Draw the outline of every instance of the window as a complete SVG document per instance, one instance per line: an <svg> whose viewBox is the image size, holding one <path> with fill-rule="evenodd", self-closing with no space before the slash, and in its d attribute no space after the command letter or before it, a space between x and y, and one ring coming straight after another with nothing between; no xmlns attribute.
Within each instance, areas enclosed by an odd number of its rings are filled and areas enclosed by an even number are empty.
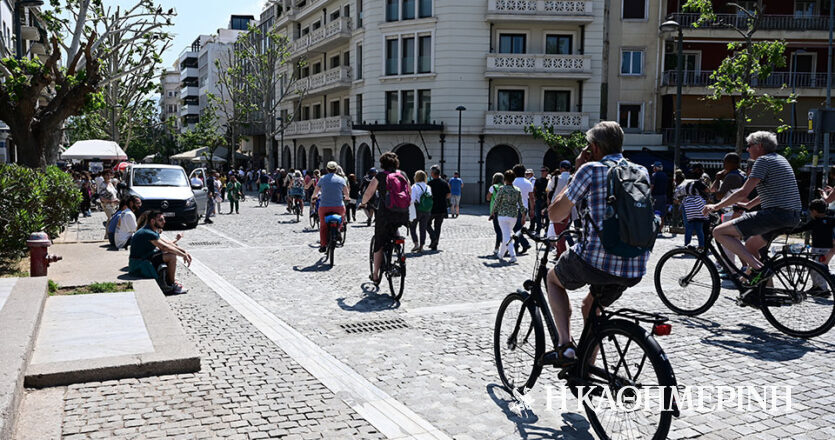
<svg viewBox="0 0 835 440"><path fill-rule="evenodd" d="M627 130L635 131L640 130L641 121L642 105L640 104L619 104L619 122L623 129L629 131Z"/></svg>
<svg viewBox="0 0 835 440"><path fill-rule="evenodd" d="M415 41L414 38L402 38L402 43L401 74L415 74L414 61L414 56L415 54L414 49L414 45Z"/></svg>
<svg viewBox="0 0 835 440"><path fill-rule="evenodd" d="M796 0L794 10L794 17L796 18L811 17L815 15L816 9L816 1L806 1Z"/></svg>
<svg viewBox="0 0 835 440"><path fill-rule="evenodd" d="M418 68L418 73L427 73L431 72L431 36L420 36L419 39Z"/></svg>
<svg viewBox="0 0 835 440"><path fill-rule="evenodd" d="M400 118L401 122L406 123L414 123L415 119L415 92L411 90L401 91L401 111Z"/></svg>
<svg viewBox="0 0 835 440"><path fill-rule="evenodd" d="M329 116L340 116L340 112L341 108L339 100L335 100L330 102L330 111Z"/></svg>
<svg viewBox="0 0 835 440"><path fill-rule="evenodd" d="M356 97L355 101L356 105L356 113L357 117L356 121L361 124L363 120L363 113L362 109L363 103L363 95L361 94L357 94Z"/></svg>
<svg viewBox="0 0 835 440"><path fill-rule="evenodd" d="M543 112L570 112L570 91L559 91L548 90L544 92Z"/></svg>
<svg viewBox="0 0 835 440"><path fill-rule="evenodd" d="M319 73L322 71L321 64L322 63L318 62L312 65L312 72L314 75Z"/></svg>
<svg viewBox="0 0 835 440"><path fill-rule="evenodd" d="M526 53L526 34L501 34L499 38L499 53L516 53L521 54Z"/></svg>
<svg viewBox="0 0 835 440"><path fill-rule="evenodd" d="M304 106L302 109L302 120L309 120L310 118L310 107L308 106Z"/></svg>
<svg viewBox="0 0 835 440"><path fill-rule="evenodd" d="M340 55L334 55L336 56L332 56L330 60L330 68L332 69L340 66Z"/></svg>
<svg viewBox="0 0 835 440"><path fill-rule="evenodd" d="M417 122L419 123L426 124L430 122L431 92L430 90L418 90L418 109Z"/></svg>
<svg viewBox="0 0 835 440"><path fill-rule="evenodd" d="M409 20L415 18L415 0L402 0L402 20Z"/></svg>
<svg viewBox="0 0 835 440"><path fill-rule="evenodd" d="M340 10L337 9L337 10L330 14L330 21L334 21L338 19L340 16Z"/></svg>
<svg viewBox="0 0 835 440"><path fill-rule="evenodd" d="M418 16L421 18L432 17L432 0L419 0L418 9Z"/></svg>
<svg viewBox="0 0 835 440"><path fill-rule="evenodd" d="M498 111L524 111L524 90L498 90Z"/></svg>
<svg viewBox="0 0 835 440"><path fill-rule="evenodd" d="M398 39L387 39L386 42L386 64L385 71L386 75L398 75Z"/></svg>
<svg viewBox="0 0 835 440"><path fill-rule="evenodd" d="M546 35L546 47L545 54L557 54L568 55L572 54L572 35Z"/></svg>
<svg viewBox="0 0 835 440"><path fill-rule="evenodd" d="M309 76L310 74L310 68L306 66L305 66L301 68L301 71L300 78L305 78Z"/></svg>
<svg viewBox="0 0 835 440"><path fill-rule="evenodd" d="M646 19L646 0L622 0L622 19Z"/></svg>
<svg viewBox="0 0 835 440"><path fill-rule="evenodd" d="M357 0L357 28L359 29L363 27L363 0Z"/></svg>
<svg viewBox="0 0 835 440"><path fill-rule="evenodd" d="M345 116L349 116L350 114L350 99L348 98L344 98L343 103L343 113Z"/></svg>
<svg viewBox="0 0 835 440"><path fill-rule="evenodd" d="M391 92L386 92L386 124L396 124L398 121L398 92L393 91Z"/></svg>
<svg viewBox="0 0 835 440"><path fill-rule="evenodd" d="M343 58L342 65L346 66L350 66L350 53L351 52L347 51L343 53Z"/></svg>
<svg viewBox="0 0 835 440"><path fill-rule="evenodd" d="M643 52L638 50L622 50L622 56L621 75L642 75L642 64Z"/></svg>
<svg viewBox="0 0 835 440"><path fill-rule="evenodd" d="M310 28L308 27L306 27L301 30L301 36L305 36L309 34L310 30Z"/></svg>
<svg viewBox="0 0 835 440"><path fill-rule="evenodd" d="M321 119L322 116L321 111L321 104L314 104L312 107L312 118L315 119Z"/></svg>
<svg viewBox="0 0 835 440"><path fill-rule="evenodd" d="M321 21L315 21L311 26L311 30L314 31L320 28L321 26Z"/></svg>
<svg viewBox="0 0 835 440"><path fill-rule="evenodd" d="M358 44L357 47L356 66L357 64L356 73L356 79L363 79L363 68L362 61L363 55L362 48L363 48L361 44Z"/></svg>
<svg viewBox="0 0 835 440"><path fill-rule="evenodd" d="M386 0L386 21L399 21L399 0Z"/></svg>

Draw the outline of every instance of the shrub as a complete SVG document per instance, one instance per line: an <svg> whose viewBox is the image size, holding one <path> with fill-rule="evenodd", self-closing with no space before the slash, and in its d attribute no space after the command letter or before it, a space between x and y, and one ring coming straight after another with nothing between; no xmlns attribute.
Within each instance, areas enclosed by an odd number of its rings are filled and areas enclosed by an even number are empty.
<svg viewBox="0 0 835 440"><path fill-rule="evenodd" d="M0 242L0 265L6 265L24 255L27 250L26 241L32 232L45 231L53 239L62 231L81 201L81 195L70 176L56 167L49 167L46 171L36 170L12 164L1 164L0 169Z"/></svg>

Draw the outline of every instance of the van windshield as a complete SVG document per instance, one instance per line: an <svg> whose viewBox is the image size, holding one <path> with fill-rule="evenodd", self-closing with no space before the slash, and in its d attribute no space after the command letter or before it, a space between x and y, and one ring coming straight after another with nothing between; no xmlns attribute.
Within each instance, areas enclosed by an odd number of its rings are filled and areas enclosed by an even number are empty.
<svg viewBox="0 0 835 440"><path fill-rule="evenodd" d="M140 168L134 169L132 186L169 186L178 187L189 186L185 174L181 169L163 168Z"/></svg>

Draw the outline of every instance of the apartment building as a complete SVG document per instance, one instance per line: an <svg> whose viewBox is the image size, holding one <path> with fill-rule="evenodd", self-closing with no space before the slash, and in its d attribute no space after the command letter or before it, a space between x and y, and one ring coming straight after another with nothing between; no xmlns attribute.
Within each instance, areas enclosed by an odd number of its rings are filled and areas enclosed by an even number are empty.
<svg viewBox="0 0 835 440"><path fill-rule="evenodd" d="M493 173L507 169L520 162L537 169L544 163L554 168L560 158L523 131L528 124L551 125L561 134L587 129L600 119L601 71L603 67L603 0L461 0L454 2L427 0L388 0L384 2L323 0L286 0L275 24L292 39L290 51L293 63L306 60L299 72L301 93L284 103L284 111L294 119L268 154L268 167L321 168L327 160L337 160L347 172L360 174L372 167L382 151L394 150L401 158L401 168L409 174L439 163L447 175L459 170L465 183L465 202L479 202Z"/></svg>
<svg viewBox="0 0 835 440"><path fill-rule="evenodd" d="M167 121L173 116L176 120L176 129L179 129L180 125L179 113L181 84L180 86L180 71L173 69L165 69L160 78L160 115L162 121Z"/></svg>
<svg viewBox="0 0 835 440"><path fill-rule="evenodd" d="M242 32L246 32L248 24L254 20L254 16L238 15L231 15L229 27L225 29L218 29L216 34L198 36L191 45L185 48L180 54L175 66L179 73L180 86L179 93L180 102L179 107L179 116L181 120L181 130L191 130L199 120L201 112L207 107L209 93L220 96L218 75L219 69L223 69L229 66L235 41ZM225 124L225 117L223 112L217 111L219 125ZM220 60L220 67L215 63Z"/></svg>
<svg viewBox="0 0 835 440"><path fill-rule="evenodd" d="M699 18L698 14L681 12L682 0L611 0L606 30L606 40L605 105L600 118L618 120L627 132L626 149L646 149L663 151L674 145L676 97L677 83L682 82L682 145L685 158L715 168L721 167L721 158L734 147L735 140L733 97L727 96L717 101L703 99L710 94L710 75L730 53L727 48L728 41L741 41L738 33L717 23L709 23L696 29L692 26ZM780 119L796 128L777 135L782 143L813 145L813 136L805 130L807 110L825 106L828 33L828 2L796 0L790 1L763 0L763 14L755 40L785 40L787 66L776 70L764 81L754 80L759 92L786 98L795 89L798 97L796 106L786 106L780 115L765 113L751 115L749 130L765 129L774 130ZM736 3L750 9L757 1L715 0L713 4L719 20L745 28L745 15L728 3ZM677 72L677 34L660 32L660 24L669 19L677 21L683 28L683 75L679 78Z"/></svg>

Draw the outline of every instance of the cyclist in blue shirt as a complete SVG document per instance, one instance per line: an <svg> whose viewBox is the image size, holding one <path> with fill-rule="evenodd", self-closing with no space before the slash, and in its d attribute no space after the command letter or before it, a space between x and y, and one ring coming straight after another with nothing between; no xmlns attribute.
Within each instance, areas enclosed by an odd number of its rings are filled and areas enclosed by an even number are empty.
<svg viewBox="0 0 835 440"><path fill-rule="evenodd" d="M459 216L459 209L463 186L463 182L460 178L459 172L455 172L453 178L449 180L450 192L451 196L450 198L452 214L452 218L455 218Z"/></svg>

